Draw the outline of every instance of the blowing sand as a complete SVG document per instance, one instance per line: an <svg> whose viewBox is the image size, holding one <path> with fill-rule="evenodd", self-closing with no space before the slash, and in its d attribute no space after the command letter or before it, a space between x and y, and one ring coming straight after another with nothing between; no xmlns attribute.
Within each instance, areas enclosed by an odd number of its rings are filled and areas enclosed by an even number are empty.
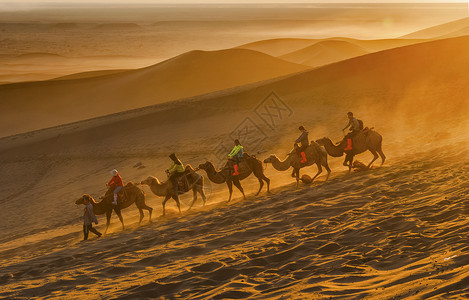
<svg viewBox="0 0 469 300"><path fill-rule="evenodd" d="M467 241L468 145L468 97L469 40L467 36L436 40L329 38L320 36L309 38L278 36L239 43L232 49L188 52L149 67L130 70L108 68L49 81L0 85L2 130L0 144L0 298L110 298L127 299L160 298L207 299L239 298L312 299L333 298L387 299L398 298L465 298L469 297ZM383 167L377 162L371 170L349 174L342 165L342 158L328 158L333 173L327 182L323 173L310 185L301 184L298 189L289 171L279 172L264 164L274 194L267 194L265 188L257 198L258 181L253 177L241 181L249 199L243 200L237 188L229 204L226 185L212 183L205 177L206 206L199 200L190 212L191 194L181 195L182 215L178 214L174 201L167 202L167 216L162 217L162 198L154 196L145 185L146 203L154 208L151 224L147 214L139 226L136 206L122 210L126 227L124 231L113 214L109 234L84 242L81 231L83 207L74 204L85 192L97 199L105 192L110 170L117 168L125 181L139 182L150 175L165 181L170 152L176 152L183 162L195 167L207 160L222 165L235 137L241 139L247 151L262 160L273 152L283 159L298 136L298 125L307 127L311 141L328 135L333 141L340 141L347 111L352 111L369 126L383 135L383 149L388 158ZM280 56L315 60L323 47L322 65L313 67L284 60ZM141 31L146 28L124 17L116 30ZM46 55L50 60L64 61L63 57L41 53L20 58L41 61ZM60 29L73 30L80 26L61 22ZM366 163L373 157L368 152L356 157ZM301 169L301 174L315 174L316 166ZM336 57L336 48L341 54L361 50L350 57ZM98 230L104 231L105 217L99 216ZM115 31L107 26L95 30Z"/></svg>

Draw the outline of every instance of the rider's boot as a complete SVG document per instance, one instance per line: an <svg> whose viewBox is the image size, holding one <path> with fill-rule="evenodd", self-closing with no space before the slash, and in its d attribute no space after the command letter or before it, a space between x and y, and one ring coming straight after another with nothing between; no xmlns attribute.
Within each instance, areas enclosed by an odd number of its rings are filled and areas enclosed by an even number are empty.
<svg viewBox="0 0 469 300"><path fill-rule="evenodd" d="M352 139L348 138L347 140L347 144L345 149L344 150L344 151L348 151L352 150Z"/></svg>
<svg viewBox="0 0 469 300"><path fill-rule="evenodd" d="M235 176L239 175L238 166L238 164L236 164L232 167L234 167L234 171L233 176Z"/></svg>
<svg viewBox="0 0 469 300"><path fill-rule="evenodd" d="M306 156L305 152L301 152L302 161L301 159L300 163L304 163L307 162Z"/></svg>

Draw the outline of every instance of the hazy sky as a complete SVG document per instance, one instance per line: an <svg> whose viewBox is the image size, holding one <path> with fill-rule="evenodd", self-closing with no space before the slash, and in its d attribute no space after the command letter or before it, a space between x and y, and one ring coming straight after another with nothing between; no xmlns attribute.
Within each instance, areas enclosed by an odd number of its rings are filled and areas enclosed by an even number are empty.
<svg viewBox="0 0 469 300"><path fill-rule="evenodd" d="M381 2L406 3L414 3L419 2L426 3L430 2L445 3L468 3L469 0L377 0L379 1L373 0L13 0L0 0L0 3L49 3L53 2L58 3L71 3L75 2L84 3L82 2L91 3L138 3L136 2L145 3L220 3L289 3L377 3Z"/></svg>

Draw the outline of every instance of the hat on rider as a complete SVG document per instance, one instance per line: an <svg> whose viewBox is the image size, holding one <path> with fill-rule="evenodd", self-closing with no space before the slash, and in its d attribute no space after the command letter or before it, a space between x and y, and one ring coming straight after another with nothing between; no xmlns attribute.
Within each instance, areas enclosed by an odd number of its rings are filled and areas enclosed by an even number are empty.
<svg viewBox="0 0 469 300"><path fill-rule="evenodd" d="M115 169L114 169L110 171L110 173L112 176L116 176L118 173L119 172Z"/></svg>
<svg viewBox="0 0 469 300"><path fill-rule="evenodd" d="M177 154L173 153L168 156L174 161L178 160L177 159L176 155Z"/></svg>
<svg viewBox="0 0 469 300"><path fill-rule="evenodd" d="M305 130L306 130L304 126L300 126L298 129L302 131Z"/></svg>

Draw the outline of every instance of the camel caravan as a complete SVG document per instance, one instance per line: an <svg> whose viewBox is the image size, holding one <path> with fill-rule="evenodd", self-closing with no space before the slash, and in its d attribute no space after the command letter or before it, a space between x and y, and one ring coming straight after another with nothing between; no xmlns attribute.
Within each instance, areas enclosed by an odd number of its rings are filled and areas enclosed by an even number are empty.
<svg viewBox="0 0 469 300"><path fill-rule="evenodd" d="M135 203L140 213L139 223L143 221L144 215L143 210L148 210L150 223L153 209L145 204L145 193L138 185L147 185L152 193L164 199L162 203L164 217L166 213L165 207L168 200L173 198L178 208L179 214L182 214L179 196L192 190L193 198L188 210L192 208L200 195L205 207L206 197L204 190L204 177L197 172L201 170L205 172L209 180L216 184L226 184L229 192L228 202L232 200L233 184L242 194L245 200L246 196L241 181L252 174L259 180L259 188L255 196L259 195L265 182L267 186L267 193L270 193L270 179L265 176L263 163L272 165L277 171L285 171L292 168L291 176L295 178L298 187L300 179L306 183L312 183L323 171L323 167L327 170L326 182L330 176L331 170L328 164L328 155L332 157L340 157L345 154L344 166L348 167L350 173L354 165L354 156L369 150L373 155L373 160L366 166L360 163L357 165L362 169L370 169L374 161L380 157L382 165L386 158L382 150L382 136L371 128L363 127L363 122L354 117L352 112L348 113L349 122L342 132L349 128L350 132L339 142L334 144L330 138L325 137L311 142L308 137L308 131L302 126L298 127L302 135L295 141L293 150L287 154L283 160L273 154L266 158L263 162L254 156L243 151L243 147L238 139L234 141L234 148L228 155L227 162L219 171L212 162L207 161L194 168L189 165L184 165L174 153L169 156L172 162L170 167L166 171L168 180L161 182L155 177L150 176L139 183L128 182L124 187L123 181L116 169L111 171L112 179L106 184L109 188L99 203L86 193L74 203L86 205L84 219L88 220L84 226L85 240L90 230L99 236L102 235L91 227L91 221L96 219L93 214L105 214L107 219L105 233L108 229L113 210L117 215L124 230L125 228L121 211ZM316 165L318 170L313 178L306 175L300 176L300 168Z"/></svg>

